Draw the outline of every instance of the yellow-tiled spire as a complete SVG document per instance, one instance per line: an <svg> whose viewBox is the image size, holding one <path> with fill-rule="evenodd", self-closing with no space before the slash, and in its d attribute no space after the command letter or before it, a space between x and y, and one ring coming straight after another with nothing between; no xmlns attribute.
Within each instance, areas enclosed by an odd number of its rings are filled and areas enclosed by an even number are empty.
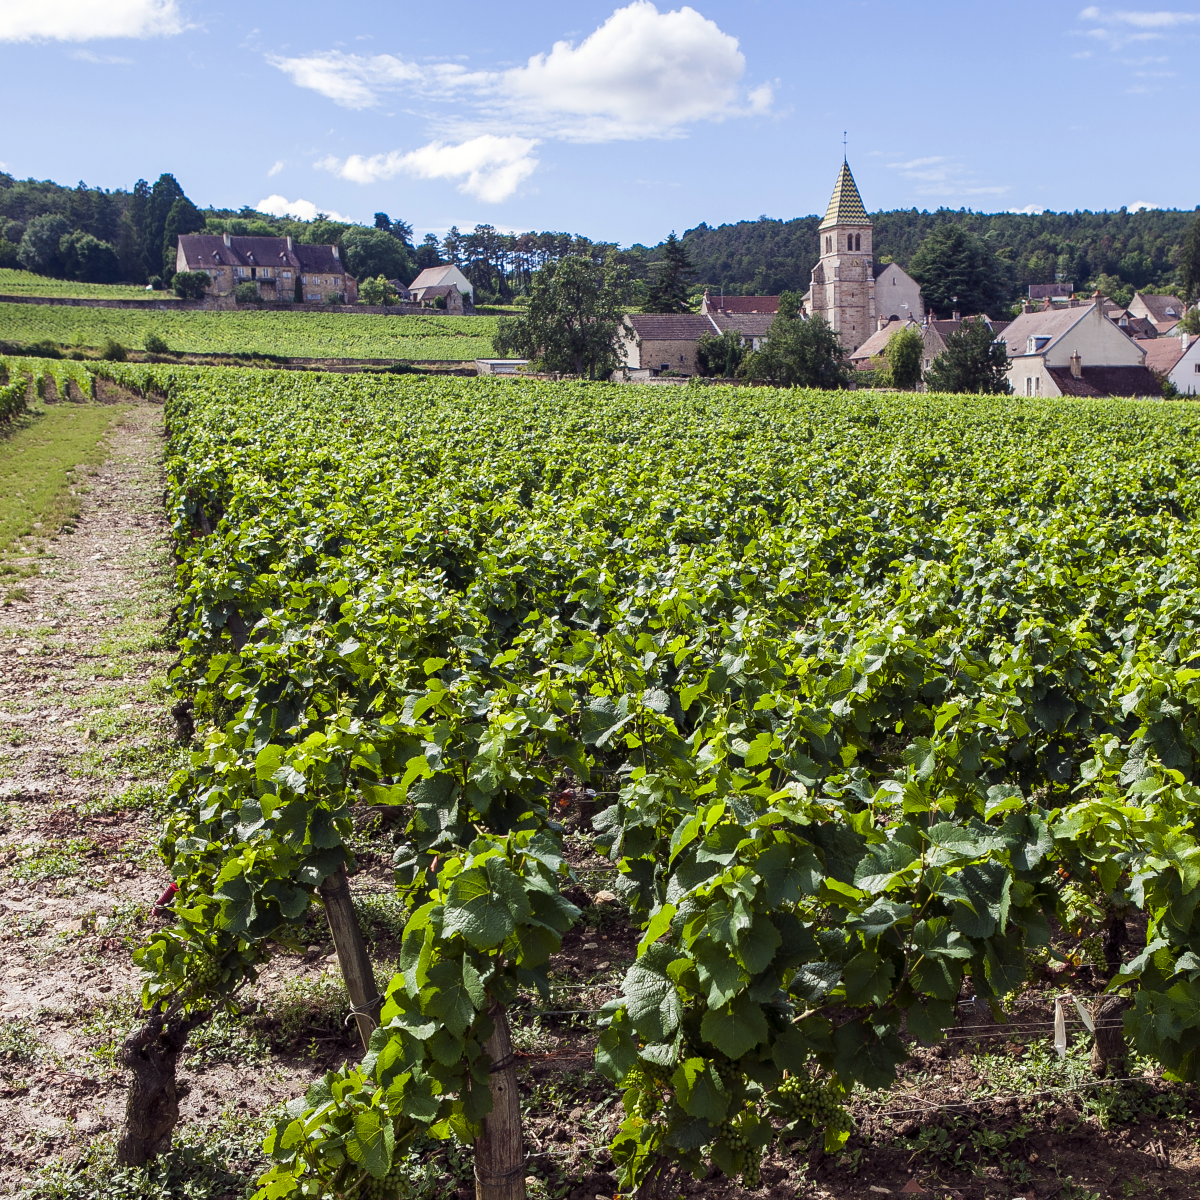
<svg viewBox="0 0 1200 1200"><path fill-rule="evenodd" d="M872 223L865 209L853 177L846 161L844 161L824 218L819 227L822 230L836 226L849 225L871 225Z"/></svg>

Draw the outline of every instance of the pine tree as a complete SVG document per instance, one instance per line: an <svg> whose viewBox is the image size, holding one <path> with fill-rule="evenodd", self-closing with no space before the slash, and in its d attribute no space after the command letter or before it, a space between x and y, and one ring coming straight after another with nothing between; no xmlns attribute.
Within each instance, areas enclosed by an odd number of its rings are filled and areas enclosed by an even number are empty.
<svg viewBox="0 0 1200 1200"><path fill-rule="evenodd" d="M691 311L689 284L695 271L685 244L672 232L663 246L662 257L651 265L653 276L642 311L646 313L683 313Z"/></svg>
<svg viewBox="0 0 1200 1200"><path fill-rule="evenodd" d="M936 229L924 240L911 260L909 272L921 285L926 307L946 318L955 310L965 314L986 314L997 317L1009 291L1005 266L982 238L958 225L946 224Z"/></svg>
<svg viewBox="0 0 1200 1200"><path fill-rule="evenodd" d="M996 334L983 320L966 322L946 338L946 349L934 359L926 375L926 384L930 392L985 394L1010 394L1011 388L1007 381L1008 359L1004 344L996 341Z"/></svg>

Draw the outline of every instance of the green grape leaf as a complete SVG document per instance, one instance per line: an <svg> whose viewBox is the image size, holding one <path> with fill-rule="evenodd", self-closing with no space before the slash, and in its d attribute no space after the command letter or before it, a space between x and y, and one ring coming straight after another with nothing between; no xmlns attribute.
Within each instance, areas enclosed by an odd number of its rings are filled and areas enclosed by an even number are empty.
<svg viewBox="0 0 1200 1200"><path fill-rule="evenodd" d="M706 1010L701 1022L701 1035L705 1041L712 1045L732 1059L738 1059L766 1039L768 1035L768 1026L761 1007L743 994L735 998L728 1005Z"/></svg>

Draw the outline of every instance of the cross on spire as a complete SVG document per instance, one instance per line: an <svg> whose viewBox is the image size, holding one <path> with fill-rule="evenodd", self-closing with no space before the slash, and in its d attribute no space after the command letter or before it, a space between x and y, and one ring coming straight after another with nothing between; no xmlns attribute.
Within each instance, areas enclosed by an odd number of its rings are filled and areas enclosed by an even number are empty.
<svg viewBox="0 0 1200 1200"><path fill-rule="evenodd" d="M847 158L847 132L849 131L844 131L843 141L844 153L844 161L848 161Z"/></svg>

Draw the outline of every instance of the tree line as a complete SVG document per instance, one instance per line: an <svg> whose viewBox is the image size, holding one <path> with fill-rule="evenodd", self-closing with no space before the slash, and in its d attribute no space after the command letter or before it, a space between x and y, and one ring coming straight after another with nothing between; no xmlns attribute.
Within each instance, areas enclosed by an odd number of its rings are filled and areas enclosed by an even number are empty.
<svg viewBox="0 0 1200 1200"><path fill-rule="evenodd" d="M689 261L690 304L705 286L731 294L804 293L818 256L818 217L747 221L713 227L703 224L658 244L626 246L565 232L504 233L487 223L465 232L453 226L441 239L430 232L416 245L410 223L377 212L373 227L332 220L322 214L308 222L249 209L199 209L172 175L163 173L153 185L140 179L131 190L63 186L0 174L0 265L93 282L169 282L174 269L176 235L199 232L291 237L303 243L340 245L348 270L359 279L381 276L408 284L421 269L451 263L474 285L477 301L505 303L530 295L536 271L570 256L623 269L633 305L652 305L663 271L671 275L680 245ZM1193 298L1200 290L1200 213L1172 210L1020 214L941 210L880 212L872 216L877 262L897 262L921 282L934 312L965 311L1000 315L1034 283L1067 282L1126 303L1135 289L1179 290Z"/></svg>

